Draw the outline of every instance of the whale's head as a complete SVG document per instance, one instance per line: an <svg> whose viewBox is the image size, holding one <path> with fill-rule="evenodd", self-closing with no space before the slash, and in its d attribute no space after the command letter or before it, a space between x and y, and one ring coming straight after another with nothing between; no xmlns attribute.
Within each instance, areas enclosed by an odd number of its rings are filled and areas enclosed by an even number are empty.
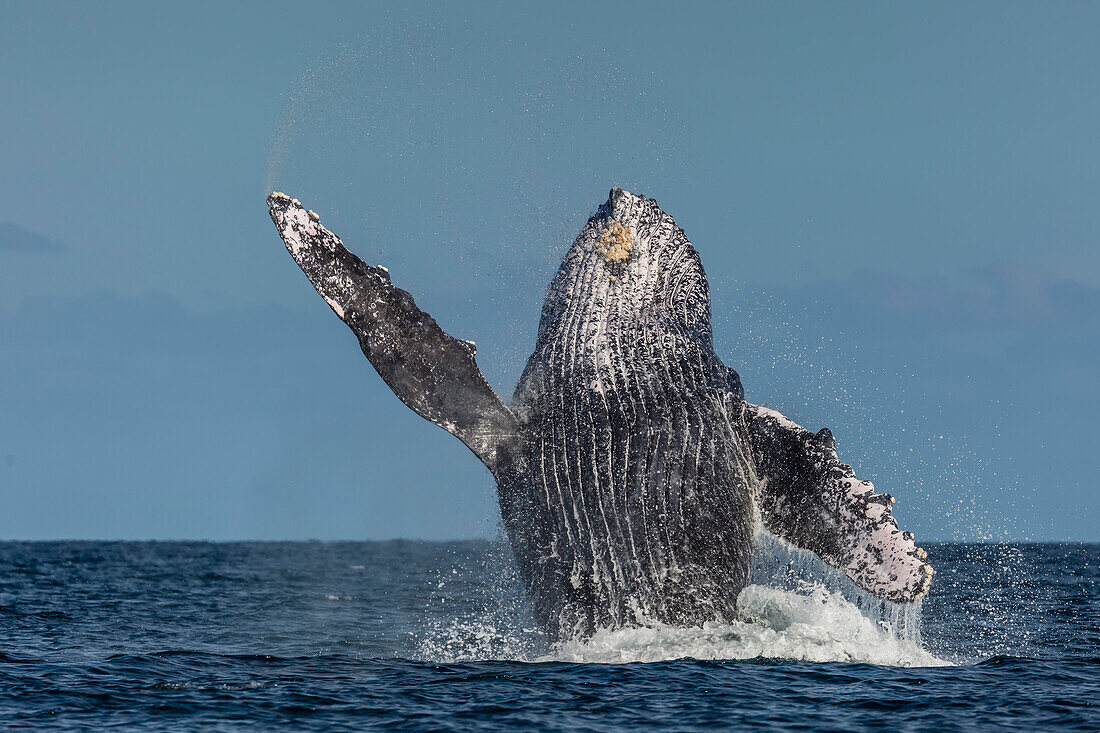
<svg viewBox="0 0 1100 733"><path fill-rule="evenodd" d="M607 200L587 222L567 254L547 292L540 325L539 340L569 332L574 339L597 346L594 341L610 331L623 338L641 337L642 332L691 340L710 347L711 335L709 287L698 255L680 227L653 200L615 187Z"/></svg>

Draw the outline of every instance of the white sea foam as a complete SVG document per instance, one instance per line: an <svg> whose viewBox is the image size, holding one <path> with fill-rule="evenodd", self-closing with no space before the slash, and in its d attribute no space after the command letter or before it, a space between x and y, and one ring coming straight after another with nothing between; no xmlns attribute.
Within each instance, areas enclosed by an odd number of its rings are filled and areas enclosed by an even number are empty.
<svg viewBox="0 0 1100 733"><path fill-rule="evenodd" d="M764 658L817 662L850 662L897 666L936 666L948 664L925 651L915 642L895 635L892 630L864 615L858 607L837 593L818 587L807 594L750 584L739 596L739 606L745 620L729 624L714 623L690 628L661 626L600 631L588 640L565 642L540 660L607 663L652 662L684 658L715 660Z"/></svg>

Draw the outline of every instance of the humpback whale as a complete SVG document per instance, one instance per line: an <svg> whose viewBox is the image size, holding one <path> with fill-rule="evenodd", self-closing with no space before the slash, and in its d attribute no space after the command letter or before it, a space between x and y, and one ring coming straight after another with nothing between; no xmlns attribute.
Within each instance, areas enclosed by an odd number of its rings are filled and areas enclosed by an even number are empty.
<svg viewBox="0 0 1100 733"><path fill-rule="evenodd" d="M708 282L698 255L682 229L651 199L616 188L581 230L547 289L535 346L509 404L496 394L477 368L475 343L452 337L379 267L365 264L297 200L276 191L268 197L269 212L290 254L334 312L355 333L364 354L399 399L418 414L458 437L484 464L496 479L502 519L522 580L540 623L553 640L583 637L599 629L662 623L682 626L735 620L737 597L748 581L757 527L815 554L873 595L899 604L917 601L928 591L933 571L911 533L900 530L891 512L892 496L878 493L839 459L831 431L810 432L773 409L746 403L740 377L713 352Z"/></svg>

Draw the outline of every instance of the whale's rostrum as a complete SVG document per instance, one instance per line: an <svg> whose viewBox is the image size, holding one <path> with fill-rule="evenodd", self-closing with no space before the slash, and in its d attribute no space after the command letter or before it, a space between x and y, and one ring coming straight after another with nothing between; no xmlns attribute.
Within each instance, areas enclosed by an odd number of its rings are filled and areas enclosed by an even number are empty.
<svg viewBox="0 0 1100 733"><path fill-rule="evenodd" d="M495 476L502 518L527 592L546 631L555 639L583 636L597 629L655 623L685 625L734 620L737 596L748 580L756 522L793 545L811 550L869 592L893 602L914 602L927 592L933 571L910 534L899 530L889 508L894 499L855 477L852 468L839 460L830 431L808 432L776 411L745 402L740 378L713 353L708 283L699 258L683 231L653 200L616 188L582 229L548 288L534 349L508 406L495 394L477 368L473 343L451 337L377 266L366 265L300 203L278 192L268 197L269 211L291 255L330 307L355 332L365 355L398 397L414 411L461 439Z"/></svg>

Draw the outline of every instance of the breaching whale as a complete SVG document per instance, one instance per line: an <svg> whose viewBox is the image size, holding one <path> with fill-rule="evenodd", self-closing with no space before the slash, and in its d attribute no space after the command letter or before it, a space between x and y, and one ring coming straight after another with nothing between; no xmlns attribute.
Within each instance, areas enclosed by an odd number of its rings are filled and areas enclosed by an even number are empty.
<svg viewBox="0 0 1100 733"><path fill-rule="evenodd" d="M615 187L580 232L547 290L534 351L508 405L492 390L476 366L474 343L450 336L401 289L393 285L386 267L365 265L296 200L276 191L268 197L269 212L290 254L335 313L352 329L370 363L407 407L461 439L495 476L503 523L537 617L552 639L580 638L598 629L659 623L688 625L735 620L737 596L748 581L755 531L760 525L788 542L812 552L875 596L901 604L916 601L928 591L933 570L909 533L898 530L888 494L878 494L838 458L830 431L809 432L774 410L746 403L739 376L715 355L712 345L709 287L700 258L680 227L652 200Z"/></svg>

